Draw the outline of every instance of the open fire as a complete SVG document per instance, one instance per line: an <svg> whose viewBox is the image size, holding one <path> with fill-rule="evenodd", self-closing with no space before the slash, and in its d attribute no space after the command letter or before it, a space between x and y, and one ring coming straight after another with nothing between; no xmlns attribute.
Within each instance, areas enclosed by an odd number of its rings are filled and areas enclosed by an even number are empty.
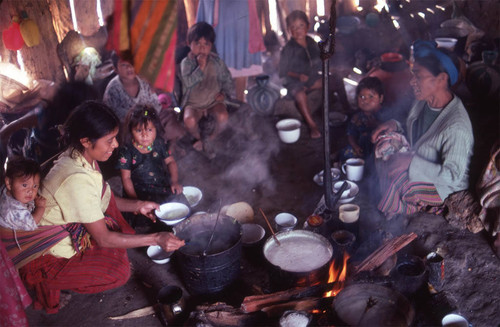
<svg viewBox="0 0 500 327"><path fill-rule="evenodd" d="M336 262L336 260L332 260L332 263L330 264L329 273L328 283L337 282L332 290L325 292L324 297L329 297L336 296L343 288L347 273L347 262L350 257L346 251L343 254L342 264L341 265Z"/></svg>

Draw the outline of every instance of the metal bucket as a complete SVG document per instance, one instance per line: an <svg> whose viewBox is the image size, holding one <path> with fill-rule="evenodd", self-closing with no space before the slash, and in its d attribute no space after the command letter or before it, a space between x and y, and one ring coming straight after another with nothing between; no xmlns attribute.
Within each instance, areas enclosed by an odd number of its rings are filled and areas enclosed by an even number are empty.
<svg viewBox="0 0 500 327"><path fill-rule="evenodd" d="M173 229L175 234L186 241L186 245L175 252L175 263L186 288L191 295L212 294L221 291L232 283L239 275L242 250L241 235L241 226L234 218L221 214L217 224L212 242L205 256L203 254L217 219L217 214L200 214L191 217L176 225Z"/></svg>
<svg viewBox="0 0 500 327"><path fill-rule="evenodd" d="M271 272L270 276L273 288L277 290L287 289L296 286L308 286L313 285L319 282L326 282L328 279L328 271L333 255L333 248L330 242L324 237L316 233L304 230L293 230L295 231L282 232L275 234L280 244L279 246L272 236L265 243L263 249L264 256L269 265Z"/></svg>

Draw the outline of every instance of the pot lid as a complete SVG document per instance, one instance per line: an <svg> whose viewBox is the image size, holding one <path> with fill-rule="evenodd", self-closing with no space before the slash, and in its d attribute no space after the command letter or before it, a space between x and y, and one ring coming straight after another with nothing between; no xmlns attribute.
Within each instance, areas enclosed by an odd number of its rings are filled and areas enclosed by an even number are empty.
<svg viewBox="0 0 500 327"><path fill-rule="evenodd" d="M390 288L375 284L363 283L346 286L335 298L333 304L333 308L341 320L348 325L357 326L410 326L413 320L415 314L413 308L407 299L401 294Z"/></svg>

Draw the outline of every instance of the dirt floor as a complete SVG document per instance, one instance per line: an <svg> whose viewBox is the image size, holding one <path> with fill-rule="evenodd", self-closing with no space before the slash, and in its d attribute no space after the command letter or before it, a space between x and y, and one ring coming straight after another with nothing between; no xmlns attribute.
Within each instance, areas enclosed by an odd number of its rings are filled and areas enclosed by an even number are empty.
<svg viewBox="0 0 500 327"><path fill-rule="evenodd" d="M316 209L324 190L313 181L313 176L324 167L323 140L310 140L306 127L302 127L300 140L292 144L280 143L274 128L276 118L258 116L252 129L254 133L249 135L238 129L230 129L217 142L217 156L211 160L197 152L190 152L178 161L182 185L198 186L203 192L203 199L195 209L215 213L220 199L224 205L244 200L251 205L255 213L255 221L266 228L266 239L270 233L259 211L260 207L270 218L283 211L293 213L299 220L297 228L302 227L307 217ZM500 321L500 260L493 252L484 233L475 234L453 227L441 216L421 214L408 217L399 216L388 222L375 210L376 186L366 177L360 184L360 193L353 202L361 207L357 250L350 263L359 262L379 245L382 238L415 232L418 238L399 253L416 255L423 259L430 251L438 251L444 258L444 281L438 293L432 294L427 291L408 297L415 311L414 326L438 326L444 314L454 312L463 315L474 326L497 326ZM112 320L108 317L124 315L132 311L154 305L159 288L166 285L177 285L183 288L186 305L183 313L172 325L195 325L199 320L193 315L188 320L196 305L221 301L238 308L244 296L271 291L268 270L261 258L250 258L247 252L243 253L239 279L224 292L216 296L194 297L189 295L172 262L162 265L151 262L146 255L146 247L129 250L133 274L128 283L122 287L97 294L80 294L70 291L66 292L64 298L70 298L58 314L50 315L27 308L30 326L162 326L158 315L150 313L138 318ZM469 104L476 135L476 158L473 164L474 173L485 162L489 148L498 135L498 107L486 109L465 96L465 102ZM345 126L331 128L332 145L334 149L345 141ZM256 325L270 326L277 325L277 319L262 318ZM149 226L137 227L138 232L146 232ZM327 325L315 319L314 324Z"/></svg>

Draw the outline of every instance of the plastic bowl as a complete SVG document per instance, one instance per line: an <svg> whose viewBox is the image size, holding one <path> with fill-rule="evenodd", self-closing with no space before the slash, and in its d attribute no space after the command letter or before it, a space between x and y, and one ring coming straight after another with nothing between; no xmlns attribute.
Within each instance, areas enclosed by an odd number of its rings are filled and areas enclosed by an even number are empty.
<svg viewBox="0 0 500 327"><path fill-rule="evenodd" d="M192 186L184 186L183 189L183 193L187 200L190 206L193 208L197 205L198 205L202 198L202 193L200 189L196 187Z"/></svg>
<svg viewBox="0 0 500 327"><path fill-rule="evenodd" d="M279 121L276 125L277 131L278 129L278 134L282 142L287 143L293 143L297 141L300 137L300 130L301 124L299 120L291 118L285 119Z"/></svg>
<svg viewBox="0 0 500 327"><path fill-rule="evenodd" d="M164 264L170 261L170 257L172 253L173 252L165 252L160 246L156 245L153 245L148 247L147 252L148 257L152 259L154 263L160 264Z"/></svg>
<svg viewBox="0 0 500 327"><path fill-rule="evenodd" d="M182 203L175 202L166 203L161 205L159 209L155 210L156 216L164 223L168 225L175 225L183 220L189 215L190 211L188 206Z"/></svg>

